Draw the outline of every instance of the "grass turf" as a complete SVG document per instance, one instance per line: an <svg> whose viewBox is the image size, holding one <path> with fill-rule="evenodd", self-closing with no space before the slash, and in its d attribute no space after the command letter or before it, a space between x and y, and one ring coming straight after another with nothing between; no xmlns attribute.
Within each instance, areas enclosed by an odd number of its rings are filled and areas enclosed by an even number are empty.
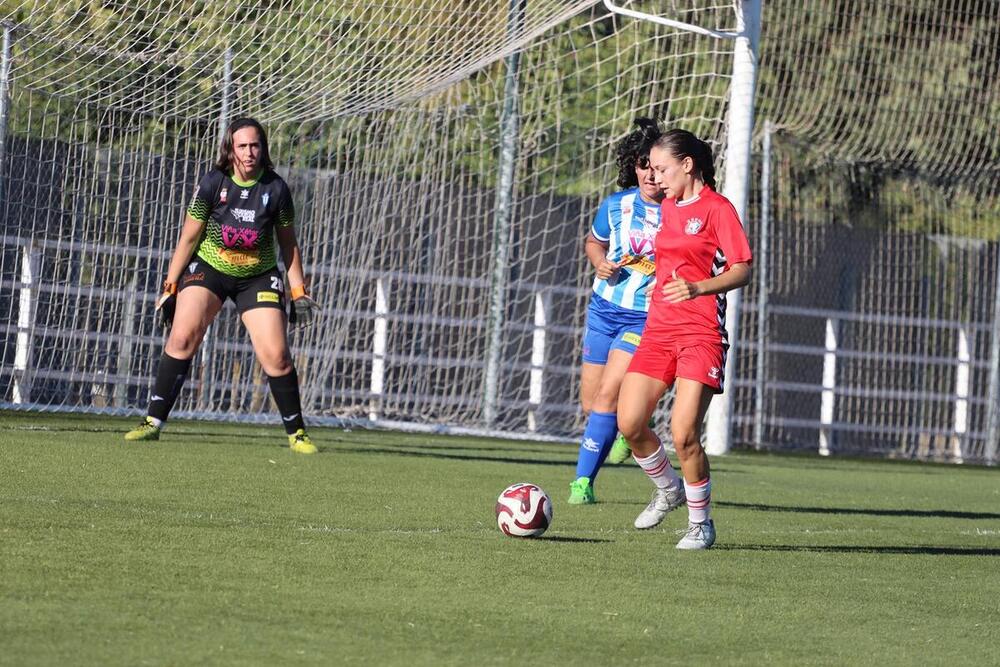
<svg viewBox="0 0 1000 667"><path fill-rule="evenodd" d="M0 664L508 664L527 659L539 664L937 664L998 664L1000 656L1000 470L737 453L713 460L714 514L720 535L715 550L680 553L673 548L687 511L670 515L661 529L639 533L630 524L648 499L650 484L633 464L606 468L597 482L598 505L577 507L565 504L576 452L572 446L374 432L313 429L322 454L308 458L288 452L280 428L175 422L159 443L123 443L121 435L132 421L0 412ZM493 504L498 492L514 481L534 481L551 492L554 524L541 540L504 538L494 525Z"/></svg>

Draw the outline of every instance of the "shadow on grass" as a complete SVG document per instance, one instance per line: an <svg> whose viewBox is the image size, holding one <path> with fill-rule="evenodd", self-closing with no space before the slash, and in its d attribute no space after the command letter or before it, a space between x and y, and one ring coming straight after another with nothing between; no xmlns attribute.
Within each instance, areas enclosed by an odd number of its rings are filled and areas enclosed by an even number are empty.
<svg viewBox="0 0 1000 667"><path fill-rule="evenodd" d="M585 538L562 536L543 536L535 539L544 542L555 542L578 543L607 543L613 541L611 540L595 538Z"/></svg>
<svg viewBox="0 0 1000 667"><path fill-rule="evenodd" d="M408 457L429 458L464 461L489 462L559 466L570 466L574 462L569 459L558 459L560 460L531 458L469 455L429 451L375 448L367 447L356 450L351 453L398 455Z"/></svg>
<svg viewBox="0 0 1000 667"><path fill-rule="evenodd" d="M945 518L960 519L982 519L991 520L1000 519L1000 513L947 510L884 509L872 508L845 508L772 505L723 501L715 501L714 506L758 511L848 515L857 515L903 517Z"/></svg>
<svg viewBox="0 0 1000 667"><path fill-rule="evenodd" d="M717 545L712 548L730 551L804 552L829 553L866 553L912 555L949 555L972 556L1000 556L1000 548L950 547L922 546L867 546L845 545L771 545L745 544L743 545Z"/></svg>

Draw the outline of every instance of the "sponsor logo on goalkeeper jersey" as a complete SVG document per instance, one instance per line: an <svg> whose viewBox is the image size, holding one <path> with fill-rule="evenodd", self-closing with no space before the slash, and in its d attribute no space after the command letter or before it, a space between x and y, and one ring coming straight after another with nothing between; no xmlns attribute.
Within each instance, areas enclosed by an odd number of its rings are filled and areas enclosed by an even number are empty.
<svg viewBox="0 0 1000 667"><path fill-rule="evenodd" d="M245 200L249 198L249 190L245 189L241 190L240 198L241 200Z"/></svg>
<svg viewBox="0 0 1000 667"><path fill-rule="evenodd" d="M258 254L252 250L242 250L223 248L218 251L219 258L231 265L238 266L252 266L261 263Z"/></svg>
<svg viewBox="0 0 1000 667"><path fill-rule="evenodd" d="M686 222L684 228L685 233L689 235L695 235L700 232L704 225L703 221L699 218L695 217L693 218L689 218Z"/></svg>
<svg viewBox="0 0 1000 667"><path fill-rule="evenodd" d="M280 299L279 295L273 292L257 292L257 302L264 302L279 303Z"/></svg>
<svg viewBox="0 0 1000 667"><path fill-rule="evenodd" d="M227 225L221 225L221 233L223 245L228 248L242 248L251 249L255 248L259 237L259 231L254 229L241 227L235 227Z"/></svg>
<svg viewBox="0 0 1000 667"><path fill-rule="evenodd" d="M229 210L230 212L236 220L246 223L255 223L255 211L251 209L233 208Z"/></svg>

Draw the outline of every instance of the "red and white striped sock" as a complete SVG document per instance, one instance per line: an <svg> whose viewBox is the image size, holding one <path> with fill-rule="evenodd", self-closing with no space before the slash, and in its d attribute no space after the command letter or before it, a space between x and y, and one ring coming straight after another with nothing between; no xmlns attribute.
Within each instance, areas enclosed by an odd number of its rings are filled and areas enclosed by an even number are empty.
<svg viewBox="0 0 1000 667"><path fill-rule="evenodd" d="M657 488L664 489L677 486L680 481L676 473L672 467L668 458L665 450L661 443L653 454L644 458L634 457L636 462L644 471L649 477Z"/></svg>
<svg viewBox="0 0 1000 667"><path fill-rule="evenodd" d="M711 481L709 477L694 483L684 482L689 513L689 519L690 523L704 523L708 521L710 517L711 487Z"/></svg>

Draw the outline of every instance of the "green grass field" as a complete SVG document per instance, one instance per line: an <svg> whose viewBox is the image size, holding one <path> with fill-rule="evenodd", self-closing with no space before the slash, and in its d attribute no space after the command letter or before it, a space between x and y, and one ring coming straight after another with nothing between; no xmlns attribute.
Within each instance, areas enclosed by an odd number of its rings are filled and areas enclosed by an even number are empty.
<svg viewBox="0 0 1000 667"><path fill-rule="evenodd" d="M597 485L599 505L573 508L564 503L577 448L566 445L329 429L312 431L324 452L308 458L281 448L281 428L174 422L160 443L125 445L120 434L135 421L0 412L0 665L129 665L257 664L504 665L526 660L538 665L703 664L1000 664L1000 470L815 458L738 454L712 460L718 544L709 552L677 552L675 531L686 522L686 509L669 516L662 529L639 533L630 524L647 500L651 486L635 465L605 468ZM519 540L501 536L492 516L496 494L515 481L535 481L554 499L554 524L541 540Z"/></svg>

